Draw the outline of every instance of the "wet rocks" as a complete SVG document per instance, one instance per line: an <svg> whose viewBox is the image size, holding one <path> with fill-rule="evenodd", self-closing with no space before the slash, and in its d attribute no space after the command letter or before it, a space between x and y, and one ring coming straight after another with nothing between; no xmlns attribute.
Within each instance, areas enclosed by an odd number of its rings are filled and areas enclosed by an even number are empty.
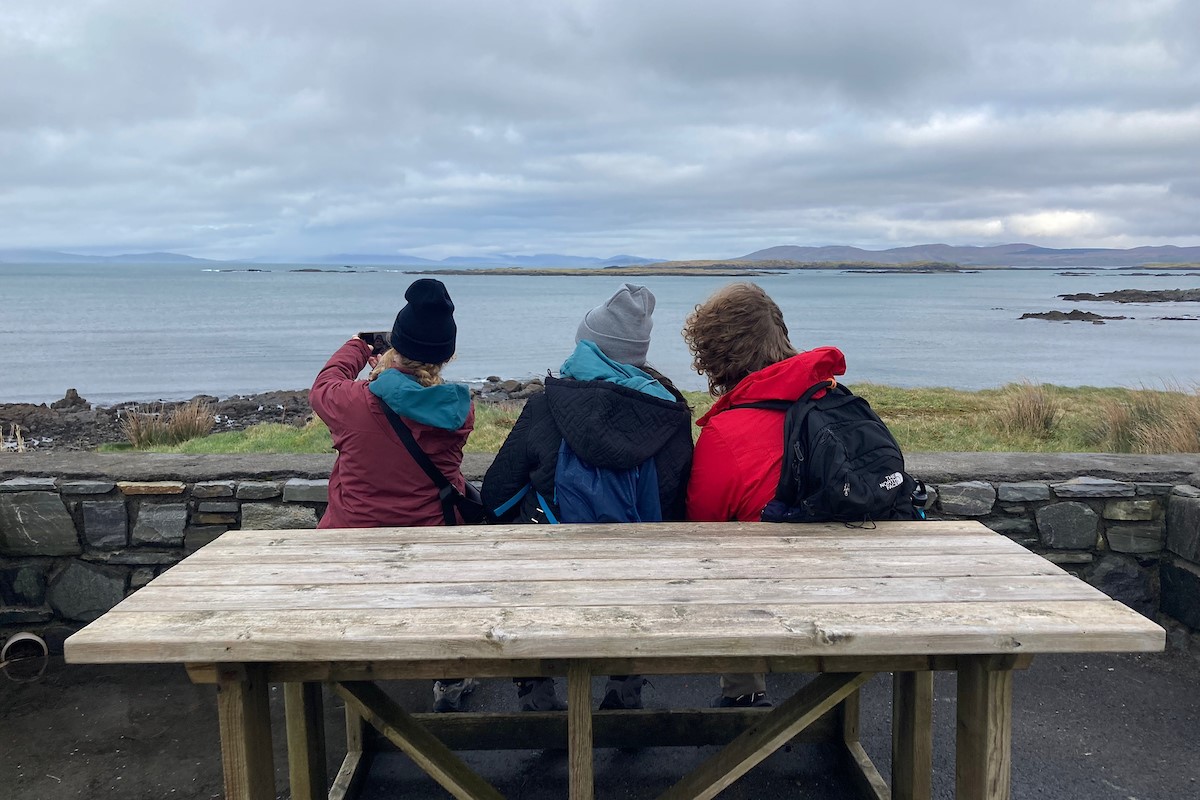
<svg viewBox="0 0 1200 800"><path fill-rule="evenodd" d="M1074 302L1083 301L1093 301L1127 303L1180 302L1200 302L1200 289L1173 289L1157 290L1124 289L1109 292L1097 293L1079 293L1058 295L1061 299Z"/></svg>
<svg viewBox="0 0 1200 800"><path fill-rule="evenodd" d="M543 382L540 378L533 378L527 381L509 380L502 381L494 376L490 376L481 388L474 391L476 399L481 402L494 403L522 400L545 390Z"/></svg>
<svg viewBox="0 0 1200 800"><path fill-rule="evenodd" d="M1049 321L1061 321L1065 322L1076 321L1090 322L1097 325L1104 324L1106 320L1123 320L1128 318L1124 316L1105 316L1077 309L1066 312L1055 310L1036 313L1023 313L1019 319L1041 319Z"/></svg>

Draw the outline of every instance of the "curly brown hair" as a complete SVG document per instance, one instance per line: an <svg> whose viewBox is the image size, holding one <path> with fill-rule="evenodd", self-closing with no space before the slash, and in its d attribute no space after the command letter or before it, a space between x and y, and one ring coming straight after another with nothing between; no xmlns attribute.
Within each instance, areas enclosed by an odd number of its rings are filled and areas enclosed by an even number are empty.
<svg viewBox="0 0 1200 800"><path fill-rule="evenodd" d="M720 289L688 316L683 329L683 336L693 355L692 369L707 377L710 394L716 397L727 392L752 373L797 354L788 337L788 331L778 306L760 287L752 283L735 283Z"/></svg>
<svg viewBox="0 0 1200 800"><path fill-rule="evenodd" d="M443 380L440 373L446 363L432 364L415 361L399 354L395 349L387 349L378 359L369 376L369 380L374 380L385 370L393 367L414 377L420 385L426 387L441 384Z"/></svg>

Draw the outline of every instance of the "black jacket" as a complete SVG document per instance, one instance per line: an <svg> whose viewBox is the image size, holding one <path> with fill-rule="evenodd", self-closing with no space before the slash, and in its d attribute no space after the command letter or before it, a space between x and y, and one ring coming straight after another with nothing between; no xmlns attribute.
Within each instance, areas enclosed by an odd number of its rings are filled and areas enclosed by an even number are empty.
<svg viewBox="0 0 1200 800"><path fill-rule="evenodd" d="M633 468L653 456L658 478L663 520L684 520L687 481L692 457L691 414L683 397L672 388L676 401L668 401L606 381L583 381L548 377L545 392L529 398L514 427L485 476L482 491L484 505L493 516L505 522L546 522L536 495L541 494L556 515L554 484L559 449L563 438L580 458L595 466L618 469ZM531 485L523 497L500 514L494 513Z"/></svg>

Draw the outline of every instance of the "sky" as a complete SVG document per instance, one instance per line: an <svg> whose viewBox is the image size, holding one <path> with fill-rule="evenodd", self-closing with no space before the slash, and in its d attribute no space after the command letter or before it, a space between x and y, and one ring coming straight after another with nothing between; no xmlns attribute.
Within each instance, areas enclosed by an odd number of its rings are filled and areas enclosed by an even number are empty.
<svg viewBox="0 0 1200 800"><path fill-rule="evenodd" d="M931 242L971 245L1026 241L1049 247L1200 244L1200 3L1183 0L1015 0L995 1L711 0L491 0L311 2L307 0L5 0L0 6L0 249L39 248L103 254L161 249L214 258L297 257L331 253L403 253L421 256L557 253L685 258L730 258L769 246L845 244L875 249Z"/></svg>

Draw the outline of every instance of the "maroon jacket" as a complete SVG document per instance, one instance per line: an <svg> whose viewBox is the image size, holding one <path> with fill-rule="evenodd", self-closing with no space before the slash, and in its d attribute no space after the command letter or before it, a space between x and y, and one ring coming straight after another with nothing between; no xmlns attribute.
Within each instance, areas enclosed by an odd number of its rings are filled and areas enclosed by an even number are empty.
<svg viewBox="0 0 1200 800"><path fill-rule="evenodd" d="M837 348L822 347L801 353L751 374L720 398L696 424L702 428L695 448L687 498L687 519L697 521L758 521L763 507L774 497L782 468L784 412L762 409L730 409L729 406L768 400L797 400L811 385L845 373L845 358Z"/></svg>
<svg viewBox="0 0 1200 800"><path fill-rule="evenodd" d="M310 406L330 429L337 456L329 481L329 503L319 528L347 528L437 525L445 524L436 489L426 474L417 466L391 426L369 382L355 379L366 365L371 349L361 339L353 338L343 345L320 371L310 391ZM388 403L407 424L420 447L457 489L462 490L466 482L461 472L462 449L473 427L474 413L467 387L451 384L425 388L406 376L396 375L390 378L403 378L403 392L387 393ZM458 405L461 412L465 394L465 422L453 429L416 421L410 414L427 419L432 408L436 416L446 416L430 402L431 398L441 406Z"/></svg>

